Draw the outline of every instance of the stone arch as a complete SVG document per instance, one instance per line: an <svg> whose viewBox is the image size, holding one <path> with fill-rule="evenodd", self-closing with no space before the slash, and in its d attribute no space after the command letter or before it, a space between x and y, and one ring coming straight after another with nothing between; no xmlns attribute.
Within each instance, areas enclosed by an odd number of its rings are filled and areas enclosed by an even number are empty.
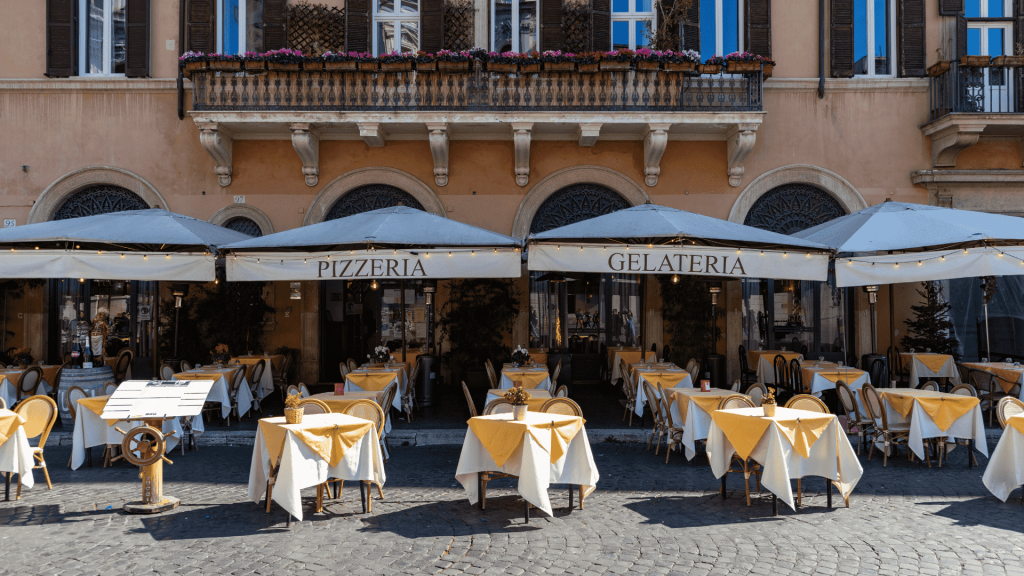
<svg viewBox="0 0 1024 576"><path fill-rule="evenodd" d="M169 209L166 201L158 191L146 180L134 173L120 168L105 166L94 166L75 170L57 179L42 192L31 209L28 218L28 224L49 221L57 209L74 193L93 185L113 185L129 190L143 199L148 206L155 208Z"/></svg>
<svg viewBox="0 0 1024 576"><path fill-rule="evenodd" d="M532 222L542 204L553 194L570 185L589 183L598 185L615 191L633 206L650 202L650 198L641 186L627 176L615 170L601 166L581 165L558 170L542 179L531 189L522 202L515 217L511 235L522 239L529 235Z"/></svg>
<svg viewBox="0 0 1024 576"><path fill-rule="evenodd" d="M274 228L271 219L261 210L253 206L244 204L233 204L217 210L208 221L213 224L224 226L229 222L237 218L246 218L254 222L260 229L263 235L274 234Z"/></svg>
<svg viewBox="0 0 1024 576"><path fill-rule="evenodd" d="M361 186L376 184L382 184L396 187L412 195L424 208L428 212L447 217L446 211L441 201L429 186L414 176L403 171L388 167L367 167L350 171L333 180L320 191L311 203L303 222L303 226L322 222L334 204L346 193Z"/></svg>
<svg viewBox="0 0 1024 576"><path fill-rule="evenodd" d="M791 165L774 169L763 174L751 182L739 195L733 205L728 218L730 222L743 223L748 213L758 199L771 190L786 184L808 184L827 192L840 203L848 214L869 207L861 194L846 180L837 174L826 169L810 165Z"/></svg>

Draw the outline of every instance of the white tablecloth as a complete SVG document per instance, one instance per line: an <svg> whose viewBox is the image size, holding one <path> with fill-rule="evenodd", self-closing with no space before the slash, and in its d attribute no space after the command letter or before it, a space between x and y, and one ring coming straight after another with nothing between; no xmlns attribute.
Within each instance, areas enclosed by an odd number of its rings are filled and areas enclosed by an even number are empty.
<svg viewBox="0 0 1024 576"><path fill-rule="evenodd" d="M850 494L862 475L863 470L854 450L838 422L834 417L817 441L811 446L808 459L803 458L775 425L770 425L752 452L750 457L762 466L761 484L795 510L795 504L790 480L810 476L817 476L840 482L840 492L844 497ZM716 478L720 478L728 469L735 450L720 428L712 421L709 433L707 447L712 470ZM762 413L761 407L732 410L736 412Z"/></svg>
<svg viewBox="0 0 1024 576"><path fill-rule="evenodd" d="M673 422L677 427L682 423L683 430L682 443L687 460L692 460L696 454L696 441L707 440L712 420L711 415L699 404L688 398L687 417L684 422L678 406L678 402L673 402L671 407Z"/></svg>
<svg viewBox="0 0 1024 576"><path fill-rule="evenodd" d="M643 384L645 380L644 371L652 371L646 369L634 368L634 371L639 371L640 375L638 379L636 393L636 398L634 411L638 416L642 416L647 399ZM672 388L692 388L693 384L690 374L681 369L677 369L679 373L686 373L684 378L676 385ZM662 370L669 371L675 370L653 369L653 371L661 372ZM656 392L657 388L655 383L651 383L654 387Z"/></svg>
<svg viewBox="0 0 1024 576"><path fill-rule="evenodd" d="M504 389L509 389L513 387L513 382L505 373L503 369L500 376L499 388ZM549 376L536 387L536 389L541 390L551 391L551 386L550 373ZM534 368L518 368L514 370L528 371L548 372L546 366L542 367ZM527 392L531 389L527 388Z"/></svg>
<svg viewBox="0 0 1024 576"><path fill-rule="evenodd" d="M351 391L358 392L366 392L369 390L366 390L357 385L346 377L344 389L347 392ZM400 411L402 410L401 397L401 386L399 386L392 401L392 407ZM398 378L396 375L385 387L398 382ZM355 373L365 373L368 371L355 371ZM390 431L390 424L389 422L387 431ZM404 371L400 371L399 373L404 375Z"/></svg>
<svg viewBox="0 0 1024 576"><path fill-rule="evenodd" d="M984 421L980 405L976 405L973 409L954 421L946 431L942 431L935 423L931 416L924 410L918 402L914 401L909 417L910 433L908 444L913 453L923 460L925 456L923 441L925 439L946 437L950 438L973 439L975 443L975 449L988 457L988 453L984 425ZM890 424L908 421L897 411L892 408L882 394L884 406L887 412L887 420ZM884 449L884 445L876 444L880 449Z"/></svg>
<svg viewBox="0 0 1024 576"><path fill-rule="evenodd" d="M814 373L810 383L806 382L803 383L805 387L809 387L811 394L820 398L822 391L836 389L836 384L835 382L816 373ZM870 383L870 377L868 372L849 370L849 377L840 378L850 387L851 391L857 392L865 383ZM802 372L809 370L815 372L843 372L843 368L837 368L833 367L820 369L808 367L802 369Z"/></svg>
<svg viewBox="0 0 1024 576"><path fill-rule="evenodd" d="M1024 368L1015 367L1002 362L985 364L977 363L963 363L973 370L977 378L979 387L984 387L990 385L990 380L994 378L993 374L985 369L993 365L995 365L1005 370L1011 370L1017 373L1017 378L1011 381L1018 386L1018 399L1024 400ZM997 380L995 384L995 388L997 392L1003 390L1002 384L1006 380Z"/></svg>
<svg viewBox="0 0 1024 576"><path fill-rule="evenodd" d="M234 369L208 369L203 368L185 372L192 372L204 374L217 372L223 374L214 383L207 397L207 401L221 403L222 418L227 418L231 411L230 390L229 385L226 381L226 377L231 375ZM247 381L243 376L243 380L239 388L237 400L239 419L251 409L253 402L253 397ZM175 375L174 379L179 380Z"/></svg>
<svg viewBox="0 0 1024 576"><path fill-rule="evenodd" d="M620 366L623 361L619 353L623 349L617 348L609 348L608 353L611 358L610 374L611 374L610 383L615 384L620 377L624 378L626 376L621 374ZM651 351L642 352L636 348L626 350L634 354L639 354L638 360L645 361L649 358L653 358L657 355ZM625 363L629 365L637 359L631 359L632 360Z"/></svg>
<svg viewBox="0 0 1024 576"><path fill-rule="evenodd" d="M17 381L8 378L4 376L0 375L0 395L3 399L9 409L13 407L17 402ZM42 380L36 394L45 395L49 395L53 389L46 380Z"/></svg>
<svg viewBox="0 0 1024 576"><path fill-rule="evenodd" d="M1007 425L989 461L983 476L983 483L996 497L1005 502L1014 490L1024 485L1024 434L1012 426ZM1024 416L1017 415L1015 419L1024 419Z"/></svg>
<svg viewBox="0 0 1024 576"><path fill-rule="evenodd" d="M948 356L945 362L938 371L932 371L917 357L924 354L916 354L903 353L903 362L909 365L910 386L916 388L919 384L921 379L946 378L950 378L953 384L957 385L961 383L959 372L955 364L952 356Z"/></svg>
<svg viewBox="0 0 1024 576"><path fill-rule="evenodd" d="M329 478L354 481L372 481L382 486L385 482L384 464L376 431L372 428L362 439L346 451L337 465L333 467L290 430L286 431L280 466L272 493L272 500L301 521L303 517L300 490L316 486ZM272 460L276 455L271 456L262 434L257 430L249 478L248 495L251 500L258 504L265 493L273 465ZM322 421L325 425L355 418L347 415L331 413L303 416L303 423Z"/></svg>
<svg viewBox="0 0 1024 576"><path fill-rule="evenodd" d="M11 472L18 474L19 482L26 488L32 488L34 481L32 469L34 464L31 448L23 427L17 430L14 435L0 446L0 472L4 473Z"/></svg>
<svg viewBox="0 0 1024 576"><path fill-rule="evenodd" d="M85 462L86 450L88 448L110 444L120 444L124 437L116 428L129 432L133 428L145 424L140 420L119 420L112 426L89 409L80 405L76 412L73 434L72 469L76 470ZM174 430L174 435L166 438L165 453L169 453L181 441L183 430L179 418L168 418L163 421L162 431L165 435ZM201 415L192 417L192 433L197 436L203 433L204 429Z"/></svg>
<svg viewBox="0 0 1024 576"><path fill-rule="evenodd" d="M599 474L593 458L585 428L583 426L569 444L563 457L555 463L550 462L550 445L543 445L537 442L529 432L523 435L523 442L502 467L498 467L489 453L471 429L467 430L455 477L466 491L470 504L476 504L479 499L478 472L498 471L518 476L518 492L524 499L549 515L553 515L547 491L550 484L569 484L582 486L584 497L593 491L599 479ZM527 418L544 418L543 414L528 412Z"/></svg>

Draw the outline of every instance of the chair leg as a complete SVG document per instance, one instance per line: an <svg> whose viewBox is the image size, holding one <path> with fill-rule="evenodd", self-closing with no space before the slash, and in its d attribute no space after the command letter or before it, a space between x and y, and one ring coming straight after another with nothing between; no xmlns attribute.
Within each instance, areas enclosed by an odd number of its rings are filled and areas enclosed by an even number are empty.
<svg viewBox="0 0 1024 576"><path fill-rule="evenodd" d="M45 462L41 462L41 467L43 471L47 484L49 490L52 490L52 485ZM19 491L20 489L20 482L19 484Z"/></svg>
<svg viewBox="0 0 1024 576"><path fill-rule="evenodd" d="M365 487L367 498L366 497L367 505L367 513L372 513L372 503L371 490L371 486L369 481L363 481Z"/></svg>
<svg viewBox="0 0 1024 576"><path fill-rule="evenodd" d="M744 462L744 483L745 493L747 505L749 508L751 505L749 479L750 474L749 469L746 462Z"/></svg>
<svg viewBox="0 0 1024 576"><path fill-rule="evenodd" d="M379 484L376 484L376 485L380 499L383 500L384 498L381 487Z"/></svg>
<svg viewBox="0 0 1024 576"><path fill-rule="evenodd" d="M274 479L272 478L268 480L266 499L266 513L270 513L271 508L272 496L272 491L274 483Z"/></svg>
<svg viewBox="0 0 1024 576"><path fill-rule="evenodd" d="M797 478L797 494L796 503L798 507L802 506L802 478Z"/></svg>

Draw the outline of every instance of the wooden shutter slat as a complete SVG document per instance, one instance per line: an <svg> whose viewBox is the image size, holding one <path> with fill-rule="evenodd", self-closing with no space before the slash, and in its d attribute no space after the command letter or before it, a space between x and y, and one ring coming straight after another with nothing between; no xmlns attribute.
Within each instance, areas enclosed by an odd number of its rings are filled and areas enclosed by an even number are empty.
<svg viewBox="0 0 1024 576"><path fill-rule="evenodd" d="M900 0L898 8L898 33L899 57L898 68L900 77L923 77L927 75L926 57L925 0Z"/></svg>
<svg viewBox="0 0 1024 576"><path fill-rule="evenodd" d="M287 46L287 21L288 17L287 0L264 0L263 13L263 51L278 50Z"/></svg>
<svg viewBox="0 0 1024 576"><path fill-rule="evenodd" d="M563 41L562 20L562 0L537 0L540 4L540 51L557 51L562 50Z"/></svg>
<svg viewBox="0 0 1024 576"><path fill-rule="evenodd" d="M1014 0L1013 5L1013 23L1014 45L1015 47L1024 45L1024 0ZM1016 111L1024 111L1024 69L1020 68L1011 68L1016 93L1017 105ZM966 54L966 24L965 22L964 45Z"/></svg>
<svg viewBox="0 0 1024 576"><path fill-rule="evenodd" d="M368 52L372 51L370 44L371 35L370 28L372 21L370 11L373 0L349 0L346 5L346 33L345 37L346 43L346 50L350 52Z"/></svg>
<svg viewBox="0 0 1024 576"><path fill-rule="evenodd" d="M693 50L700 53L700 0L691 0L691 4L685 15L683 23L683 50Z"/></svg>
<svg viewBox="0 0 1024 576"><path fill-rule="evenodd" d="M591 7L591 50L596 51L611 51L611 37L610 0L592 0Z"/></svg>
<svg viewBox="0 0 1024 576"><path fill-rule="evenodd" d="M751 52L771 59L771 0L745 0L745 35L744 50Z"/></svg>
<svg viewBox="0 0 1024 576"><path fill-rule="evenodd" d="M939 15L944 16L954 16L964 11L965 7L964 0L939 0Z"/></svg>
<svg viewBox="0 0 1024 576"><path fill-rule="evenodd" d="M968 23L967 19L963 13L959 13L956 17L956 52L954 58L958 59L962 56L968 55Z"/></svg>
<svg viewBox="0 0 1024 576"><path fill-rule="evenodd" d="M444 31L443 0L420 0L421 4L420 31L420 50L430 53L435 53L444 48Z"/></svg>
<svg viewBox="0 0 1024 576"><path fill-rule="evenodd" d="M853 26L854 22L853 5L853 0L831 0L830 29L830 68L832 77L850 78L854 76L854 39Z"/></svg>
<svg viewBox="0 0 1024 576"><path fill-rule="evenodd" d="M150 77L150 0L127 0L125 5L126 13L126 55L125 76L130 77Z"/></svg>
<svg viewBox="0 0 1024 576"><path fill-rule="evenodd" d="M214 32L215 18L214 3L210 0L188 0L186 33L187 37L187 51L203 53L216 53L215 33Z"/></svg>
<svg viewBox="0 0 1024 576"><path fill-rule="evenodd" d="M45 75L49 77L69 77L76 75L77 59L76 24L77 0L47 0L46 7L46 70Z"/></svg>

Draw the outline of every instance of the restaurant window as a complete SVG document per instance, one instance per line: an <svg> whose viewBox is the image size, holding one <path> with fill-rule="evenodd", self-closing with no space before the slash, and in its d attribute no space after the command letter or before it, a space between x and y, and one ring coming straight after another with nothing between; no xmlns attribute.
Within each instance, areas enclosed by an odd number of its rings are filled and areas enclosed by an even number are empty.
<svg viewBox="0 0 1024 576"><path fill-rule="evenodd" d="M242 54L246 52L260 52L264 50L263 29L263 0L218 0L216 5L217 11L217 40L218 52L225 54Z"/></svg>
<svg viewBox="0 0 1024 576"><path fill-rule="evenodd" d="M419 49L420 39L420 13L419 0L373 0L373 53L377 56L395 51L404 52L415 52Z"/></svg>
<svg viewBox="0 0 1024 576"><path fill-rule="evenodd" d="M653 0L612 0L611 4L612 10L611 20L612 32L612 50L644 48L649 45L654 22Z"/></svg>
<svg viewBox="0 0 1024 576"><path fill-rule="evenodd" d="M492 51L501 52L511 51L518 52L530 52L538 49L538 39L537 0L493 0L491 7L492 12L491 17L493 24L491 47Z"/></svg>
<svg viewBox="0 0 1024 576"><path fill-rule="evenodd" d="M896 4L895 0L853 0L854 71L855 75L868 77L879 76L891 76L896 73L892 56L896 40L895 34Z"/></svg>
<svg viewBox="0 0 1024 576"><path fill-rule="evenodd" d="M121 75L125 74L126 56L125 0L79 0L79 69L84 76Z"/></svg>
<svg viewBox="0 0 1024 576"><path fill-rule="evenodd" d="M224 223L223 226L228 229L254 237L261 237L263 232L259 225L253 220L249 218L240 216L231 219Z"/></svg>

